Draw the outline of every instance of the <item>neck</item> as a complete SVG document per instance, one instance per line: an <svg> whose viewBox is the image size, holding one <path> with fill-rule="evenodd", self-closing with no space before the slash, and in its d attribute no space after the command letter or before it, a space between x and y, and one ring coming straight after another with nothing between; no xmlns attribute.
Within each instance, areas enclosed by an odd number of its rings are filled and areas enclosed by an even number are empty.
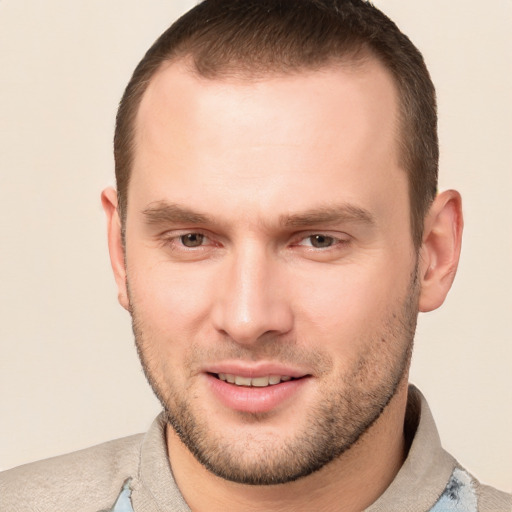
<svg viewBox="0 0 512 512"><path fill-rule="evenodd" d="M253 486L234 483L216 476L204 468L181 442L171 427L167 426L167 442L170 462L176 482L185 500L193 512L222 512L236 508L250 512L276 512L290 510L298 512L314 510L320 512L356 512L364 509L374 502L385 490L396 476L405 458L405 445L403 429L407 397L407 382L404 382L381 415L366 433L348 450L338 458L311 475L290 483L266 486Z"/></svg>

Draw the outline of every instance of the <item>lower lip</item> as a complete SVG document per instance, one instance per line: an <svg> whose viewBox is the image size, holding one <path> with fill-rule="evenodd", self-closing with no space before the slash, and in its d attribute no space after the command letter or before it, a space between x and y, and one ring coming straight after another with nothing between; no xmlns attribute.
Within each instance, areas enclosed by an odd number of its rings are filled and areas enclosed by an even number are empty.
<svg viewBox="0 0 512 512"><path fill-rule="evenodd" d="M236 411L252 413L261 413L270 412L294 397L310 378L305 377L265 387L257 387L239 386L225 382L207 373L207 377L210 388L214 394L224 406Z"/></svg>

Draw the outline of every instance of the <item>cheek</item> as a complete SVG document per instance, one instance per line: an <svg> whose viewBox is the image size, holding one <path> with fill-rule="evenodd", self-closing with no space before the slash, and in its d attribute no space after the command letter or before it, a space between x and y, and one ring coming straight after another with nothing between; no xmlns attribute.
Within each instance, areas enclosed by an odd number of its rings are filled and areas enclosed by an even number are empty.
<svg viewBox="0 0 512 512"><path fill-rule="evenodd" d="M131 305L136 308L138 316L143 322L145 329L173 339L190 336L202 323L208 314L211 295L209 272L196 267L192 273L190 268L177 268L168 262L155 262L148 264L149 259L134 259L128 266L128 277Z"/></svg>
<svg viewBox="0 0 512 512"><path fill-rule="evenodd" d="M352 321L356 322L370 313L377 313L388 293L386 279L378 279L379 272L371 268L363 268L352 265L342 265L329 268L321 268L316 272L304 272L295 278L295 302L306 317L310 311L312 319L316 319L321 324L340 323L345 324Z"/></svg>
<svg viewBox="0 0 512 512"><path fill-rule="evenodd" d="M133 260L132 272L128 267L128 279L133 319L136 323L135 329L142 358L147 373L151 376L151 380L162 396L167 396L169 389L178 389L186 386L186 363L191 345L198 339L204 325L202 318L206 317L204 301L205 293L200 293L201 288L198 282L192 282L188 273L170 271L169 264L139 265Z"/></svg>
<svg viewBox="0 0 512 512"><path fill-rule="evenodd" d="M389 273L384 273L381 268L358 268L351 266L332 268L329 272L317 273L312 280L311 274L299 275L295 282L294 305L297 332L300 339L306 342L317 339L319 343L328 344L332 350L343 353L345 357L355 356L361 349L361 345L370 342L382 328L383 323L387 321L391 306L400 302L403 298L408 282L397 282L396 278Z"/></svg>

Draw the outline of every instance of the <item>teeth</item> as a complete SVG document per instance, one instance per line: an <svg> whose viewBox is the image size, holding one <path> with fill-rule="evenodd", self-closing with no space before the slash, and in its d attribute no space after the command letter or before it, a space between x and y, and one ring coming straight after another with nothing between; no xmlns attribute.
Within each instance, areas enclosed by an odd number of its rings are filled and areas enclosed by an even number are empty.
<svg viewBox="0 0 512 512"><path fill-rule="evenodd" d="M235 384L239 386L251 386L251 378L247 378L239 376L236 376L235 379Z"/></svg>
<svg viewBox="0 0 512 512"><path fill-rule="evenodd" d="M265 387L269 385L269 377L261 377L257 378L253 378L251 384L252 386L259 387Z"/></svg>
<svg viewBox="0 0 512 512"><path fill-rule="evenodd" d="M238 376L231 374L219 373L218 377L220 380L240 386L255 387L266 387L270 385L275 385L281 382L285 382L289 381L293 378L289 376L283 376L273 375L254 378L250 378L246 377Z"/></svg>
<svg viewBox="0 0 512 512"><path fill-rule="evenodd" d="M281 378L282 377L273 375L269 377L269 384L272 385L278 384L281 380ZM285 377L284 377L285 379L287 378Z"/></svg>

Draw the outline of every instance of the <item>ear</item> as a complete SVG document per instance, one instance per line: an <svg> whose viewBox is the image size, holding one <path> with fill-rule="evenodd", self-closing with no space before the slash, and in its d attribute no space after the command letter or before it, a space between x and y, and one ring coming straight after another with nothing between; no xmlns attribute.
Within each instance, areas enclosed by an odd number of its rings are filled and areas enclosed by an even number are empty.
<svg viewBox="0 0 512 512"><path fill-rule="evenodd" d="M454 280L459 260L463 225L462 206L460 194L452 189L437 195L425 219L423 240L420 252L419 266L421 290L419 300L419 311L426 312L436 309L443 303Z"/></svg>
<svg viewBox="0 0 512 512"><path fill-rule="evenodd" d="M122 240L122 225L118 210L117 191L111 187L104 190L101 195L102 205L107 218L108 242L111 263L118 289L118 298L119 302L125 309L129 311L129 303L127 290L126 273L124 251Z"/></svg>

